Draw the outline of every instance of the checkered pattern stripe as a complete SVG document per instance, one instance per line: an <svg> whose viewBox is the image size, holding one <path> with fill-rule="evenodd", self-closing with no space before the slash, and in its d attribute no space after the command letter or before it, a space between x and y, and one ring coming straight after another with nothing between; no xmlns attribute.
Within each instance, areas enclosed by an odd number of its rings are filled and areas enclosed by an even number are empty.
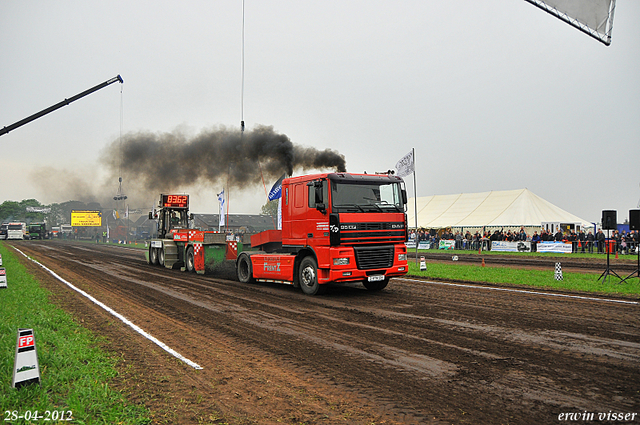
<svg viewBox="0 0 640 425"><path fill-rule="evenodd" d="M561 263L555 263L555 280L561 281L563 278L562 272Z"/></svg>

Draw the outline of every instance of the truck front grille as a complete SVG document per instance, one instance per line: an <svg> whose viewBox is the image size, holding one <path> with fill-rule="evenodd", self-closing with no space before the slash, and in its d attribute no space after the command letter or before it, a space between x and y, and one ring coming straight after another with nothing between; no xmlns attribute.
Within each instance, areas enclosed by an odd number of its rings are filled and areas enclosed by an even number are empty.
<svg viewBox="0 0 640 425"><path fill-rule="evenodd" d="M386 245L387 246L372 246L354 247L356 262L358 269L363 270L387 268L392 267L394 262L394 247Z"/></svg>

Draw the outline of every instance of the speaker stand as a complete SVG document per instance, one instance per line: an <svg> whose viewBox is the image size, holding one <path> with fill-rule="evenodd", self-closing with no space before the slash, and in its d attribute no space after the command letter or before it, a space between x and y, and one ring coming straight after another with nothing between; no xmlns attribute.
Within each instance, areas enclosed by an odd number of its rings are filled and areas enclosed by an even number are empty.
<svg viewBox="0 0 640 425"><path fill-rule="evenodd" d="M602 283L605 284L607 279L610 275L613 275L622 280L622 279L615 271L611 269L610 264L610 230L608 230L608 235L609 237L607 238L605 248L607 252L607 265L605 270L600 276L597 280L603 279Z"/></svg>
<svg viewBox="0 0 640 425"><path fill-rule="evenodd" d="M637 273L637 276L634 276L640 278L640 243L636 246L636 250L638 258L637 269L633 272L623 279L622 279L620 283L622 283L628 279L632 277Z"/></svg>

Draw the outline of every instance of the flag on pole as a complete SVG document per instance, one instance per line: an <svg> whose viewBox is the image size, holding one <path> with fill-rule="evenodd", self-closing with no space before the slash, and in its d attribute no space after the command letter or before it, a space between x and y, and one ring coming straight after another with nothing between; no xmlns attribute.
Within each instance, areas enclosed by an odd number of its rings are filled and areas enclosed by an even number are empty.
<svg viewBox="0 0 640 425"><path fill-rule="evenodd" d="M403 157L397 162L395 167L396 169L396 175L400 177L404 177L409 175L415 171L415 166L414 159L413 150Z"/></svg>
<svg viewBox="0 0 640 425"><path fill-rule="evenodd" d="M224 188L218 195L217 193L218 200L220 204L219 217L219 226L223 226L225 225L225 221L224 208L225 201Z"/></svg>
<svg viewBox="0 0 640 425"><path fill-rule="evenodd" d="M129 207L127 204L126 207L124 217L125 219L129 217Z"/></svg>
<svg viewBox="0 0 640 425"><path fill-rule="evenodd" d="M284 173L274 184L271 189L268 195L268 200L271 201L281 198L282 193L282 182L285 177Z"/></svg>
<svg viewBox="0 0 640 425"><path fill-rule="evenodd" d="M119 214L117 210L113 210L113 215L114 219L118 219L120 218Z"/></svg>

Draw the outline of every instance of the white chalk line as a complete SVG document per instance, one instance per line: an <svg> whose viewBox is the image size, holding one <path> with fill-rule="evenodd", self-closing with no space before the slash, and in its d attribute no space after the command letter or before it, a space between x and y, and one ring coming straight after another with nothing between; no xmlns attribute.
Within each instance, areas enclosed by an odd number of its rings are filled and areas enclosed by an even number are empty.
<svg viewBox="0 0 640 425"><path fill-rule="evenodd" d="M17 248L13 247L18 252L44 269L53 276L73 290L84 296L123 322L141 335L154 343L167 352L195 369L199 370L203 369L200 365L186 358L162 342L142 329L126 318L92 296L80 289L76 287L36 260L28 256Z"/></svg>
<svg viewBox="0 0 640 425"><path fill-rule="evenodd" d="M552 293L506 288L487 286L482 286L467 284L459 284L447 282L440 282L425 280L402 278L395 278L412 282L427 283L437 285L446 285L467 288L471 288L488 290L510 292L521 293L533 295L540 295L554 297L560 297L578 299L594 301L626 304L639 305L640 302L621 300L601 298L573 295Z"/></svg>

